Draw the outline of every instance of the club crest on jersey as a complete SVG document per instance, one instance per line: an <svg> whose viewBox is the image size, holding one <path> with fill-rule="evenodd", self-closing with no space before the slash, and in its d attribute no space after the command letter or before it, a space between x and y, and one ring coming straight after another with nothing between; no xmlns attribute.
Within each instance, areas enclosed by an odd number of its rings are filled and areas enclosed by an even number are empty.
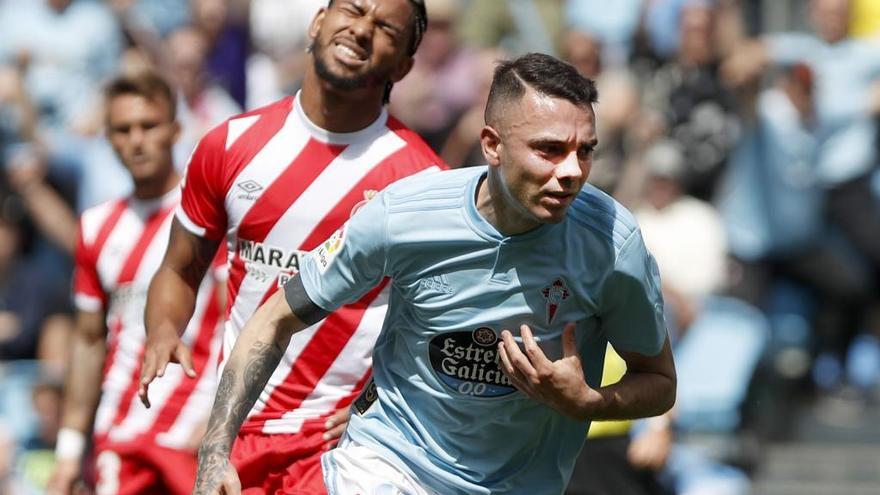
<svg viewBox="0 0 880 495"><path fill-rule="evenodd" d="M345 229L345 225L338 230L329 238L320 245L314 252L314 256L320 272L323 273L327 270L338 254L342 249L344 245Z"/></svg>
<svg viewBox="0 0 880 495"><path fill-rule="evenodd" d="M570 296L570 292L564 283L561 278L556 278L550 285L543 288L541 292L546 301L546 309L547 324L552 324L556 315L560 304Z"/></svg>

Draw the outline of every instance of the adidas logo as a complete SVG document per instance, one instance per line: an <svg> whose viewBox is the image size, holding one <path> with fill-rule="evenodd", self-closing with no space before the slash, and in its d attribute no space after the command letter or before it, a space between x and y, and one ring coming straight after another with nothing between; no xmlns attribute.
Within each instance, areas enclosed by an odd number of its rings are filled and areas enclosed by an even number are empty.
<svg viewBox="0 0 880 495"><path fill-rule="evenodd" d="M440 274L421 279L419 283L420 290L431 290L447 294L452 293L452 288L448 283L444 275Z"/></svg>

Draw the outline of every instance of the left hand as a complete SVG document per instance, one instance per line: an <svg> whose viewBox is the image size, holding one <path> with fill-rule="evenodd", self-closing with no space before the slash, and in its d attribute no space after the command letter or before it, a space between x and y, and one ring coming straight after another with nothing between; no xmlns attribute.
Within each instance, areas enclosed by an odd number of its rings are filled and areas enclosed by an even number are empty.
<svg viewBox="0 0 880 495"><path fill-rule="evenodd" d="M328 418L325 424L326 431L323 436L323 440L334 443L342 436L349 421L350 415L350 407L345 407L338 410L330 416Z"/></svg>
<svg viewBox="0 0 880 495"><path fill-rule="evenodd" d="M499 352L503 371L514 386L529 397L544 403L569 417L581 421L588 418L584 411L591 389L585 380L574 334L576 325L573 321L565 325L562 336L563 357L556 361L550 361L539 347L533 336L531 329L525 324L521 326L520 333L525 351L520 350L510 331L504 330L501 334L502 340L499 344Z"/></svg>

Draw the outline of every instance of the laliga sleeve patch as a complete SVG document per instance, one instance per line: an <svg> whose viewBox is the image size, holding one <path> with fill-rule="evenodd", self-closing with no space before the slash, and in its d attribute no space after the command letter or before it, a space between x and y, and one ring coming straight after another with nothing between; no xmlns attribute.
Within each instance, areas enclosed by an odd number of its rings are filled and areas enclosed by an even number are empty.
<svg viewBox="0 0 880 495"><path fill-rule="evenodd" d="M322 274L326 272L344 246L345 232L345 226L343 226L313 251L313 255L319 270Z"/></svg>

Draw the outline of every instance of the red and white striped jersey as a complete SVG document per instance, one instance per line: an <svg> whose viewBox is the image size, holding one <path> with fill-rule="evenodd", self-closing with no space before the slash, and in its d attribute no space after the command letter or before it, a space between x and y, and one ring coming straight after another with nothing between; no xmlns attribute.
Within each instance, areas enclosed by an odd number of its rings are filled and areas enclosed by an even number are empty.
<svg viewBox="0 0 880 495"><path fill-rule="evenodd" d="M178 219L189 231L212 240L226 239L229 251L228 316L224 338L224 356L229 354L242 328L261 303L298 271L300 258L341 227L358 204L397 179L419 172L446 167L421 138L383 110L379 118L365 129L351 133L331 133L314 125L306 116L296 96L281 100L271 105L233 118L208 133L196 148L187 168ZM356 303L341 308L325 320L295 335L280 363L242 427L242 432L297 433L304 429L323 428L324 418L336 409L350 404L369 377L372 349L384 321L389 293L384 283Z"/></svg>
<svg viewBox="0 0 880 495"><path fill-rule="evenodd" d="M163 378L154 381L150 386L151 409L145 408L136 395L145 340L144 311L149 284L165 253L174 211L179 202L180 191L176 188L162 197L148 201L130 197L104 203L86 210L80 218L78 243L75 256L74 297L77 310L106 313L108 350L102 381L102 393L95 419L94 432L96 440L113 442L152 441L161 446L180 449L207 419L216 386L216 373L221 344L222 309L215 276L206 276L199 289L195 312L181 339L192 349L195 368L201 373L194 379L187 379L180 366L168 366Z"/></svg>

